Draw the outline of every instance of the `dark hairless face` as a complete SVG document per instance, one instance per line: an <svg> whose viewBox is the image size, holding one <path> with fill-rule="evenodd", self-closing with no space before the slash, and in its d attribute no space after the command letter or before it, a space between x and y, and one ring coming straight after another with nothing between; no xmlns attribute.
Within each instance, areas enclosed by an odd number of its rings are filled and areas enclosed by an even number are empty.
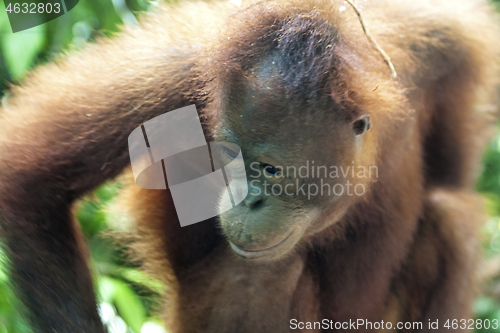
<svg viewBox="0 0 500 333"><path fill-rule="evenodd" d="M328 224L334 223L347 208L343 199L348 191L342 191L349 181L355 185L352 173L332 175L332 169L353 167L356 154L362 154L363 133L370 127L368 115L360 116L353 120L338 107L326 92L326 87L315 86L306 92L303 88L301 93L307 96L300 102L288 93L287 82L280 74L280 58L270 57L251 70L242 83L238 97L229 96L222 123L217 129L215 137L217 141L233 142L241 147L247 172L249 193L245 200L236 207L220 216L221 225L234 251L242 257L251 258L274 259L286 254L306 234L322 229L327 224L315 225L315 221L327 211L331 215ZM231 159L230 151L225 157Z"/></svg>

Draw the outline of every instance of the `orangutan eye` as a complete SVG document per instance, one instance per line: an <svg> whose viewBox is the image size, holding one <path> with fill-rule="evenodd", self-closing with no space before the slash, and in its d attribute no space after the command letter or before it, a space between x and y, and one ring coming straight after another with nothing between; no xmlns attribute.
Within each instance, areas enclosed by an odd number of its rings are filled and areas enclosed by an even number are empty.
<svg viewBox="0 0 500 333"><path fill-rule="evenodd" d="M353 122L353 130L356 136L362 134L367 131L370 127L371 126L370 121L370 117L369 115L365 115Z"/></svg>
<svg viewBox="0 0 500 333"><path fill-rule="evenodd" d="M281 168L265 163L261 163L261 167L263 168L264 172L273 177L277 177L281 176L282 170Z"/></svg>

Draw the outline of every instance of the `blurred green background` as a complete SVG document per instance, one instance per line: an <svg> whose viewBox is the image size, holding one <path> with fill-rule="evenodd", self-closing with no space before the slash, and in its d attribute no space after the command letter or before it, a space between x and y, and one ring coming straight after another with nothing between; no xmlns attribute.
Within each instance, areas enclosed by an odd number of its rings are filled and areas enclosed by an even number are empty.
<svg viewBox="0 0 500 333"><path fill-rule="evenodd" d="M159 282L147 276L125 260L124 250L104 237L101 232L107 228L110 217L105 208L112 203L120 184L110 183L102 186L91 195L78 203L77 217L87 238L92 257L92 263L100 305L100 312L111 333L155 333L166 332L161 327L160 321L156 314L163 288ZM27 71L35 66L49 61L62 51L81 48L86 42L95 40L98 36L110 36L118 31L121 24L136 24L139 13L155 5L155 1L139 0L80 0L79 4L67 14L57 19L24 32L12 34L10 28L4 6L0 4L0 97L7 92L8 82L19 83ZM483 168L477 184L477 189L486 198L488 211L491 217L482 230L481 239L484 251L484 269L479 273L487 278L474 305L476 319L500 319L500 133L488 145L483 160ZM20 305L9 285L9 280L6 273L5 257L0 251L0 333L24 333L31 332L19 311ZM476 332L500 332L500 330L476 329ZM500 9L500 0L494 0L495 5Z"/></svg>

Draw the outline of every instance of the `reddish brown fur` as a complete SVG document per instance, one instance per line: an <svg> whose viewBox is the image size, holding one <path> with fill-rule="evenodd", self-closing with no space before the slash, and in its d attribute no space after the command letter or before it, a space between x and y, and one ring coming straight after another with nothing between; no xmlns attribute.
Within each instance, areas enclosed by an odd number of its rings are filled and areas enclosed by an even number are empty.
<svg viewBox="0 0 500 333"><path fill-rule="evenodd" d="M352 8L339 11L344 1L280 1L257 2L238 8L231 4L184 3L174 8L165 6L145 17L139 27L129 28L119 37L101 42L32 72L21 87L13 87L1 119L0 152L0 222L13 266L13 275L37 332L103 332L96 311L90 278L70 214L71 202L106 180L119 175L128 164L127 136L136 126L157 115L196 102L208 118L207 131L218 125L224 115L229 90L252 62L265 54L267 44L260 37L296 17L329 24L341 37L333 49L339 62L330 77L330 93L337 103L353 110L363 110L371 114L373 129L366 133L367 146L357 163L378 166L381 174L363 199L350 205L344 216L334 224L330 216L335 212L323 211L322 224L311 229L291 253L279 261L257 262L241 259L232 253L214 220L180 228L169 192L143 190L132 184L123 195L120 207L134 223L131 229L136 259L143 261L145 269L169 284L164 317L171 332L287 332L291 318L306 321L364 319L372 321L423 321L425 330L428 320L470 319L476 244L474 235L479 215L473 188L480 152L484 143L492 117L477 106L492 103L492 87L496 82L497 31L488 8L482 1L401 1L362 3L361 9L372 34L391 57L399 76L391 81L389 69L369 43Z"/></svg>

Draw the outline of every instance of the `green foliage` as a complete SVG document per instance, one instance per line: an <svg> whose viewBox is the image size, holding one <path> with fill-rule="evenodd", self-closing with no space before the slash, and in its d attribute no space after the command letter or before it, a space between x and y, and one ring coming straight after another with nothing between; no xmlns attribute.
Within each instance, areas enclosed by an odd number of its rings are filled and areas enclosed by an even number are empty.
<svg viewBox="0 0 500 333"><path fill-rule="evenodd" d="M490 143L483 157L483 168L480 176L477 182L477 190L482 193L486 201L486 209L491 217L487 224L482 229L482 246L484 250L484 256L486 260L500 255L500 156L500 134L497 134ZM500 326L500 295L497 290L499 291L500 281L498 276L491 281L485 281L483 288L483 294L476 301L474 310L477 318L481 319L498 320ZM475 329L475 333L492 332L500 332L500 329L483 329Z"/></svg>
<svg viewBox="0 0 500 333"><path fill-rule="evenodd" d="M146 315L146 311L141 301L137 296L134 290L126 283L121 280L103 276L98 281L98 288L101 300L109 304L114 304L126 324L127 323L135 333L139 333L143 324L145 323Z"/></svg>
<svg viewBox="0 0 500 333"><path fill-rule="evenodd" d="M43 49L45 38L45 32L44 34L45 26L41 25L31 29L30 33L24 33L8 34L2 38L2 44L1 46L8 69L13 78L17 79L22 77L25 72L26 68L29 68L35 58Z"/></svg>
<svg viewBox="0 0 500 333"><path fill-rule="evenodd" d="M30 330L19 311L19 302L14 294L13 290L10 287L8 277L5 270L6 259L0 249L0 333L15 333L19 332L28 333Z"/></svg>
<svg viewBox="0 0 500 333"><path fill-rule="evenodd" d="M151 6L155 1L139 0L80 0L76 6L66 14L56 19L31 29L13 34L10 27L4 5L0 5L0 91L4 91L7 87L6 82L19 82L30 69L51 59L64 50L82 47L85 42L95 40L98 36L110 35L120 30L120 26L124 24L136 24L136 15Z"/></svg>

